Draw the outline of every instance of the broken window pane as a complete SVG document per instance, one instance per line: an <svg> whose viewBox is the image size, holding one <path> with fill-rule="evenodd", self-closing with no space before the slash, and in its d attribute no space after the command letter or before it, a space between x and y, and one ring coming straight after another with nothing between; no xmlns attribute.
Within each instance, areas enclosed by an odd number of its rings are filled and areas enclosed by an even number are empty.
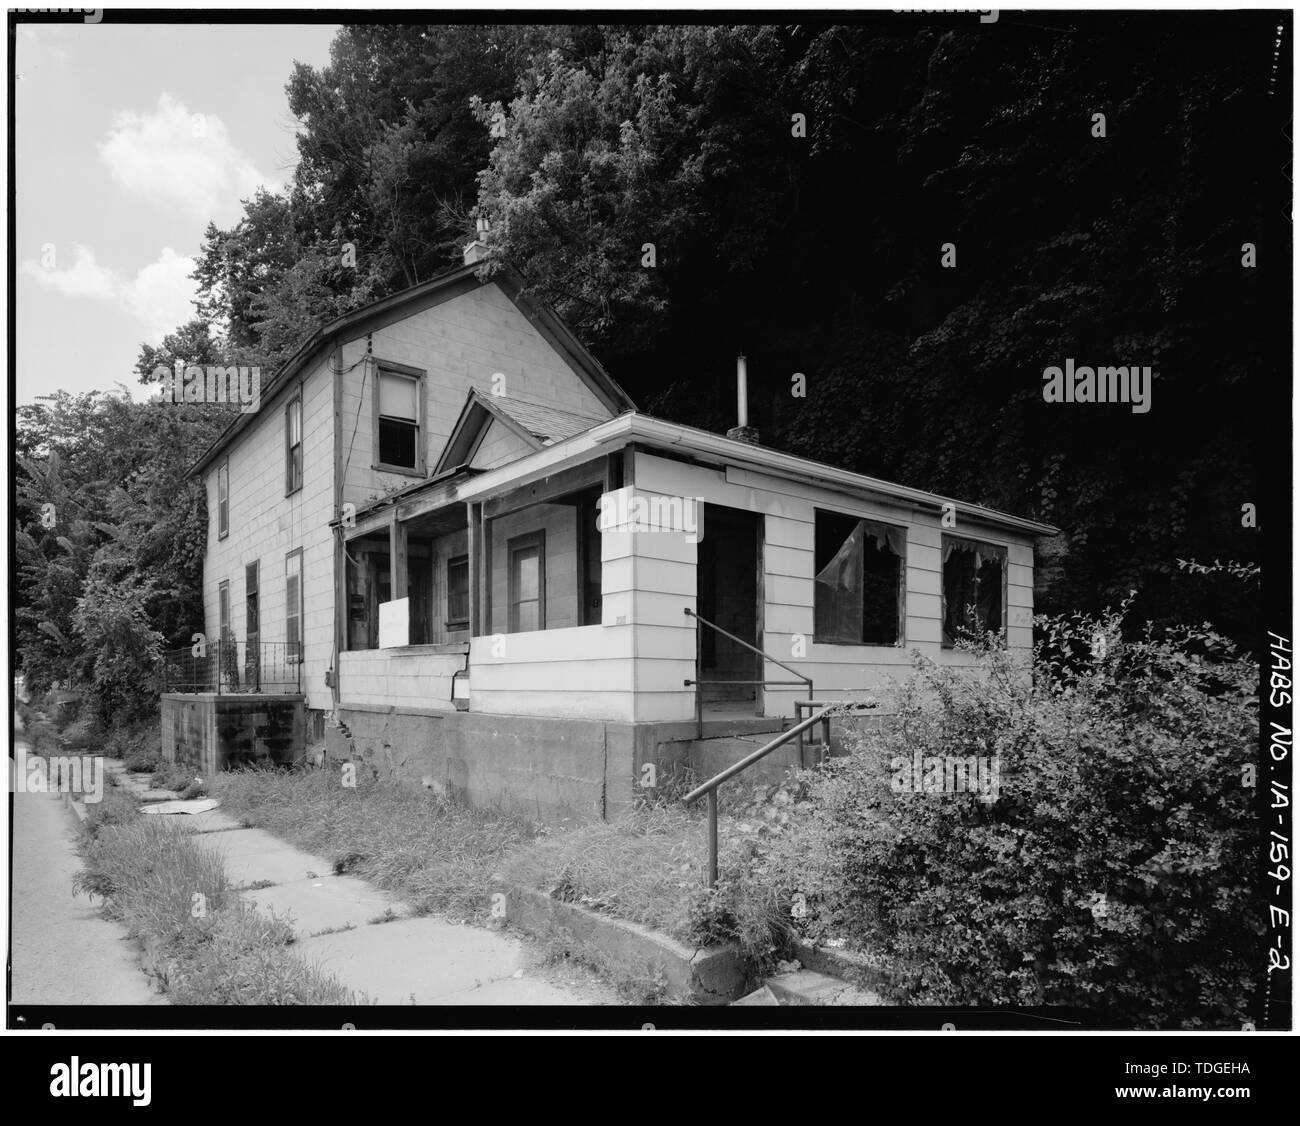
<svg viewBox="0 0 1300 1126"><path fill-rule="evenodd" d="M884 524L818 510L815 527L815 641L845 644L896 645L901 638L903 561L905 530Z"/></svg>

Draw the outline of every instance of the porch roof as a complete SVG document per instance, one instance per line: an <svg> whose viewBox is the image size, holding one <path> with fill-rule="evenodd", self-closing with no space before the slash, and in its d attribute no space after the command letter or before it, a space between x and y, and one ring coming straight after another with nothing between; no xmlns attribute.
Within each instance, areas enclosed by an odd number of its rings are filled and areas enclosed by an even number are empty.
<svg viewBox="0 0 1300 1126"><path fill-rule="evenodd" d="M397 505L397 519L406 520L449 504L484 500L632 444L706 464L752 470L771 477L798 481L849 495L880 498L940 511L950 504L961 517L1037 537L1053 536L1060 530L1053 525L868 476L695 428L630 411L501 466L477 472L461 465L356 512L357 534L367 525L376 528L392 518L390 510Z"/></svg>

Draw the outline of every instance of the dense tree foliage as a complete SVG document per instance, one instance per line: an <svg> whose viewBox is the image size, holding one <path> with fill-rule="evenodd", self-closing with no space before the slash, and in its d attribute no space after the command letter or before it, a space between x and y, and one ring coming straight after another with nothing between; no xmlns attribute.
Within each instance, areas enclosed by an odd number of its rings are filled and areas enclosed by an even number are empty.
<svg viewBox="0 0 1300 1126"><path fill-rule="evenodd" d="M201 581L207 517L202 484L183 480L193 453L214 439L233 416L223 407L132 402L124 396L60 392L35 405L19 408L17 423L17 647L29 686L37 692L59 682L92 687L101 719L128 718L149 708L156 691L154 660L163 647L188 644L193 630L203 628Z"/></svg>

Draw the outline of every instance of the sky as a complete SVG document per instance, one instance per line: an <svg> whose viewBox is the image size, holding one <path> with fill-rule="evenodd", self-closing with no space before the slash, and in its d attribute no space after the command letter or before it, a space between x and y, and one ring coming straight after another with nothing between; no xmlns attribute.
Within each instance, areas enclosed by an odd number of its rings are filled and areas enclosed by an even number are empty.
<svg viewBox="0 0 1300 1126"><path fill-rule="evenodd" d="M320 68L327 63L336 25L122 25L65 23L17 26L14 94L15 130L16 400L21 405L59 388L74 393L127 386L135 399L146 395L133 369L143 341L153 344L193 316L191 270L209 220L228 228L243 214L240 202L261 185L275 191L290 178L297 154L285 87L295 60Z"/></svg>

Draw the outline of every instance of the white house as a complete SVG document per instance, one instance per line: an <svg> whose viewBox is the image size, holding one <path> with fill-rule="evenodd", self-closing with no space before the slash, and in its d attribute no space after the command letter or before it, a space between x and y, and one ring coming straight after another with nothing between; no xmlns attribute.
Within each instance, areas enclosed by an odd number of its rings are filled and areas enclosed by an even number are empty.
<svg viewBox="0 0 1300 1126"><path fill-rule="evenodd" d="M240 415L192 469L206 482L211 520L203 573L207 634L227 642L198 691L164 693L164 743L169 752L215 765L248 757L291 757L317 745L451 795L552 816L603 817L630 802L646 762L709 766L754 748L736 740L788 726L800 699L862 699L909 663L914 648L949 665L972 662L950 644L962 628L1002 629L1013 650L1031 646L1034 540L1055 528L764 448L744 423L725 436L645 416L555 316L527 299L508 267L482 279L481 245L474 243L460 269L338 319L315 334L262 391L260 411Z"/></svg>

